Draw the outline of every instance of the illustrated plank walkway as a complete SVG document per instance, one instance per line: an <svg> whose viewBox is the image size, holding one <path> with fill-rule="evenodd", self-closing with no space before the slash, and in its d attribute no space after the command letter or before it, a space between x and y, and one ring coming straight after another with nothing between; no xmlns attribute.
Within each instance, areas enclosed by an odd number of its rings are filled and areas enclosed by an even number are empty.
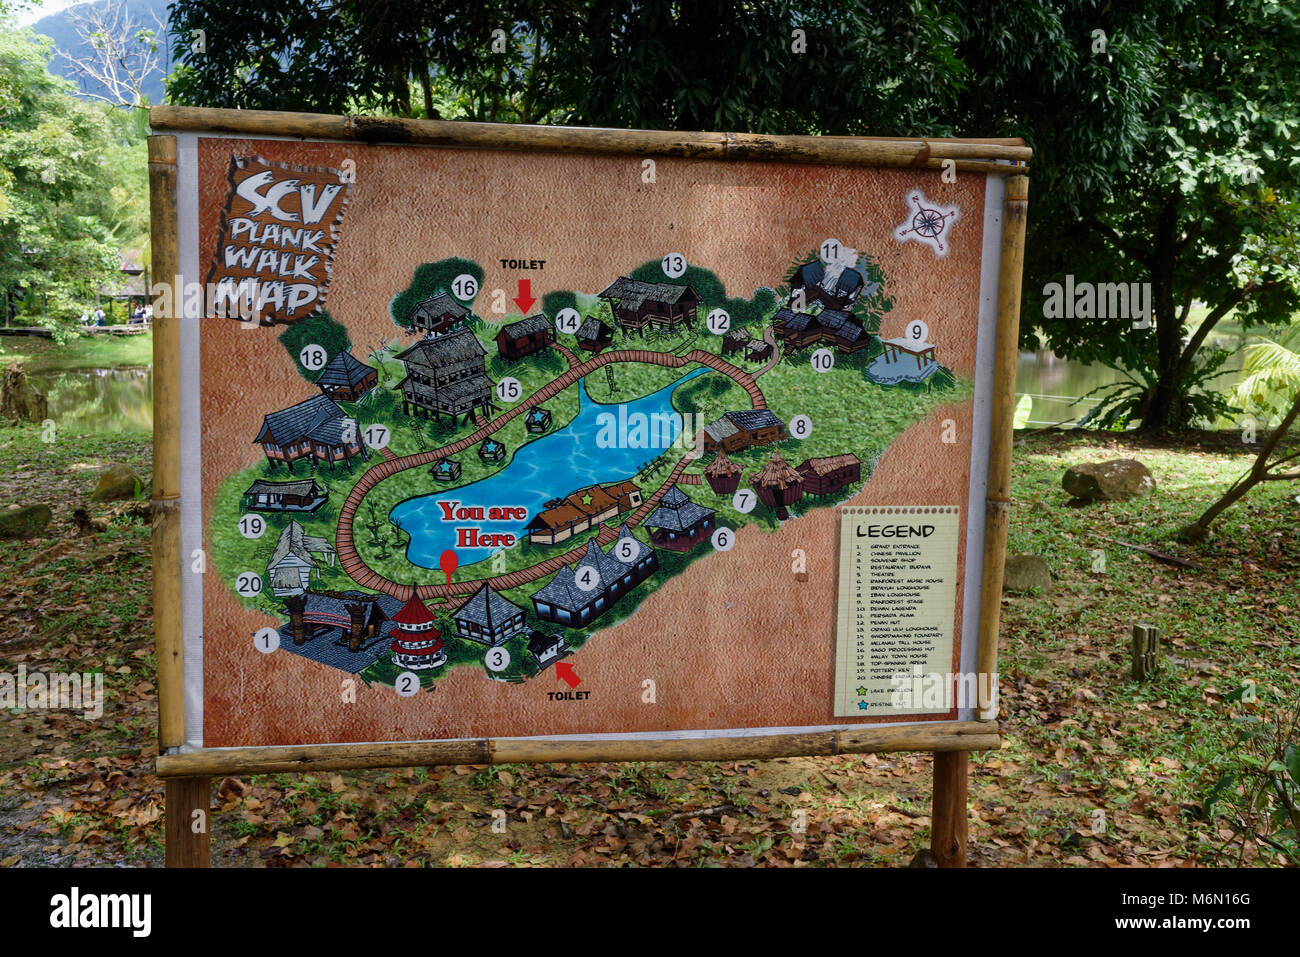
<svg viewBox="0 0 1300 957"><path fill-rule="evenodd" d="M353 519L363 499L381 481L404 470L425 466L475 445L533 407L553 397L597 369L613 362L643 363L678 369L695 362L726 375L747 391L754 409L767 409L766 399L752 375L711 353L694 349L682 356L637 349L613 350L581 361L567 348L556 346L569 363L569 368L535 393L461 439L440 448L400 457L389 454L366 470L349 493L340 510L335 546L340 567L361 587L389 594L404 600L415 594L422 598L448 598L468 595L487 583L497 590L512 588L550 574L578 560L587 549L584 545L522 569L489 578L443 584L412 585L395 582L370 568L358 554L353 537ZM683 455L663 483L627 520L630 527L641 524L695 456L692 450ZM612 542L617 532L605 525L597 534L599 544Z"/></svg>

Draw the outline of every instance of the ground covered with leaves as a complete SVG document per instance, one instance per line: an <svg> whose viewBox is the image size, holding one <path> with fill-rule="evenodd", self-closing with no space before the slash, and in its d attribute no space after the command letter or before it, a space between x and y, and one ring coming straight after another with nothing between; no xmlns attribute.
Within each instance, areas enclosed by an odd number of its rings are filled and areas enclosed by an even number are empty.
<svg viewBox="0 0 1300 957"><path fill-rule="evenodd" d="M973 865L1189 866L1286 862L1285 826L1250 818L1248 777L1259 763L1239 740L1243 730L1267 728L1300 693L1299 487L1277 483L1260 488L1224 518L1211 542L1188 547L1170 537L1250 464L1251 452L1235 435L1189 435L1159 446L1126 436L1052 432L1025 436L1017 443L1010 551L1044 557L1055 576L1050 590L1004 598L1001 670L1003 750L973 757L970 802L970 860ZM922 754L738 762L465 767L229 778L213 782L213 858L217 865L536 866L743 866L908 865L929 842L930 758ZM63 437L44 444L37 428L0 429L0 506L49 502L56 513L48 538L0 548L0 586L8 612L0 621L0 670L101 671L107 692L103 715L13 709L0 712L0 865L161 863L162 786L153 773L155 712L149 594L149 529L123 518L80 538L70 514L78 506L105 513L87 499L98 469L115 460L149 473L148 436ZM1123 456L1140 458L1155 474L1156 492L1128 503L1072 506L1059 483L1069 465ZM1160 627L1167 644L1162 670L1143 685L1129 680L1130 627L1139 621ZM1188 569L1129 547L1139 544L1200 567Z"/></svg>

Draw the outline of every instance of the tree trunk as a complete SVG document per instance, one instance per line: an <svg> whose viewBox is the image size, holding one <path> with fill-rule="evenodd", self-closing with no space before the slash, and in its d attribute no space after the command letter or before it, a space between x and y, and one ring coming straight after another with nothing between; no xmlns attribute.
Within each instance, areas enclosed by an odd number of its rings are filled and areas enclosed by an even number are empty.
<svg viewBox="0 0 1300 957"><path fill-rule="evenodd" d="M1160 212L1153 235L1152 274L1152 320L1157 341L1157 375L1155 383L1148 391L1141 413L1140 432L1148 434L1164 431L1177 423L1173 422L1180 386L1179 363L1182 354L1181 335L1182 325L1176 308L1174 291L1175 241L1177 222L1177 201L1171 198Z"/></svg>
<svg viewBox="0 0 1300 957"><path fill-rule="evenodd" d="M18 363L13 363L4 370L2 383L0 383L0 415L6 418L32 422L44 422L48 417L48 406L46 397L32 386L27 379L26 374Z"/></svg>
<svg viewBox="0 0 1300 957"><path fill-rule="evenodd" d="M1285 480L1300 480L1300 472L1280 473L1270 472L1270 468L1292 459L1295 455L1288 455L1270 464L1268 460L1282 439L1300 416L1300 393L1297 394L1289 411L1262 447L1250 471L1235 483L1192 524L1184 527L1181 532L1181 537L1194 541L1203 540L1208 534L1210 525L1226 510L1247 494L1254 487L1264 481Z"/></svg>

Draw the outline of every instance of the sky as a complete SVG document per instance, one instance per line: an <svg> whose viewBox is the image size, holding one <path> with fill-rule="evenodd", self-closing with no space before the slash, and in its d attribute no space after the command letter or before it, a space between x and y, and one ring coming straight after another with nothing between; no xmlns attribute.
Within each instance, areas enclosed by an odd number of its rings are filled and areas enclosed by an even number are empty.
<svg viewBox="0 0 1300 957"><path fill-rule="evenodd" d="M28 7L19 11L16 16L17 25L21 27L29 26L44 17L74 5L82 0L39 0Z"/></svg>

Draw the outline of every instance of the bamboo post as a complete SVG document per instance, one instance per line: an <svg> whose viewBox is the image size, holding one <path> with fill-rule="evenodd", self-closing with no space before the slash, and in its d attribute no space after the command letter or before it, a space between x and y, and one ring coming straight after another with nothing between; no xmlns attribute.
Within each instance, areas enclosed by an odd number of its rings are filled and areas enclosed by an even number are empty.
<svg viewBox="0 0 1300 957"><path fill-rule="evenodd" d="M965 867L968 835L967 808L969 751L935 752L934 763L934 786L931 816L931 849L940 867Z"/></svg>
<svg viewBox="0 0 1300 957"><path fill-rule="evenodd" d="M1131 648L1132 652L1131 674L1132 680L1140 682L1154 675L1159 667L1159 652L1160 648L1159 629L1155 626L1144 624L1134 624L1132 628Z"/></svg>
<svg viewBox="0 0 1300 957"><path fill-rule="evenodd" d="M1019 321L1027 208L1028 176L1016 175L1007 177L1001 250L995 367L986 507L985 536L977 664L980 700L978 717L990 721L997 717L997 647L1009 514Z"/></svg>
<svg viewBox="0 0 1300 957"><path fill-rule="evenodd" d="M154 390L152 576L159 710L159 757L185 743L181 606L182 557L180 527L180 452L179 307L183 300L179 264L176 163L178 154L175 136L155 134L148 139L150 185L152 276L162 286L154 297ZM168 866L207 866L209 859L209 777L169 779L165 786L165 859Z"/></svg>

